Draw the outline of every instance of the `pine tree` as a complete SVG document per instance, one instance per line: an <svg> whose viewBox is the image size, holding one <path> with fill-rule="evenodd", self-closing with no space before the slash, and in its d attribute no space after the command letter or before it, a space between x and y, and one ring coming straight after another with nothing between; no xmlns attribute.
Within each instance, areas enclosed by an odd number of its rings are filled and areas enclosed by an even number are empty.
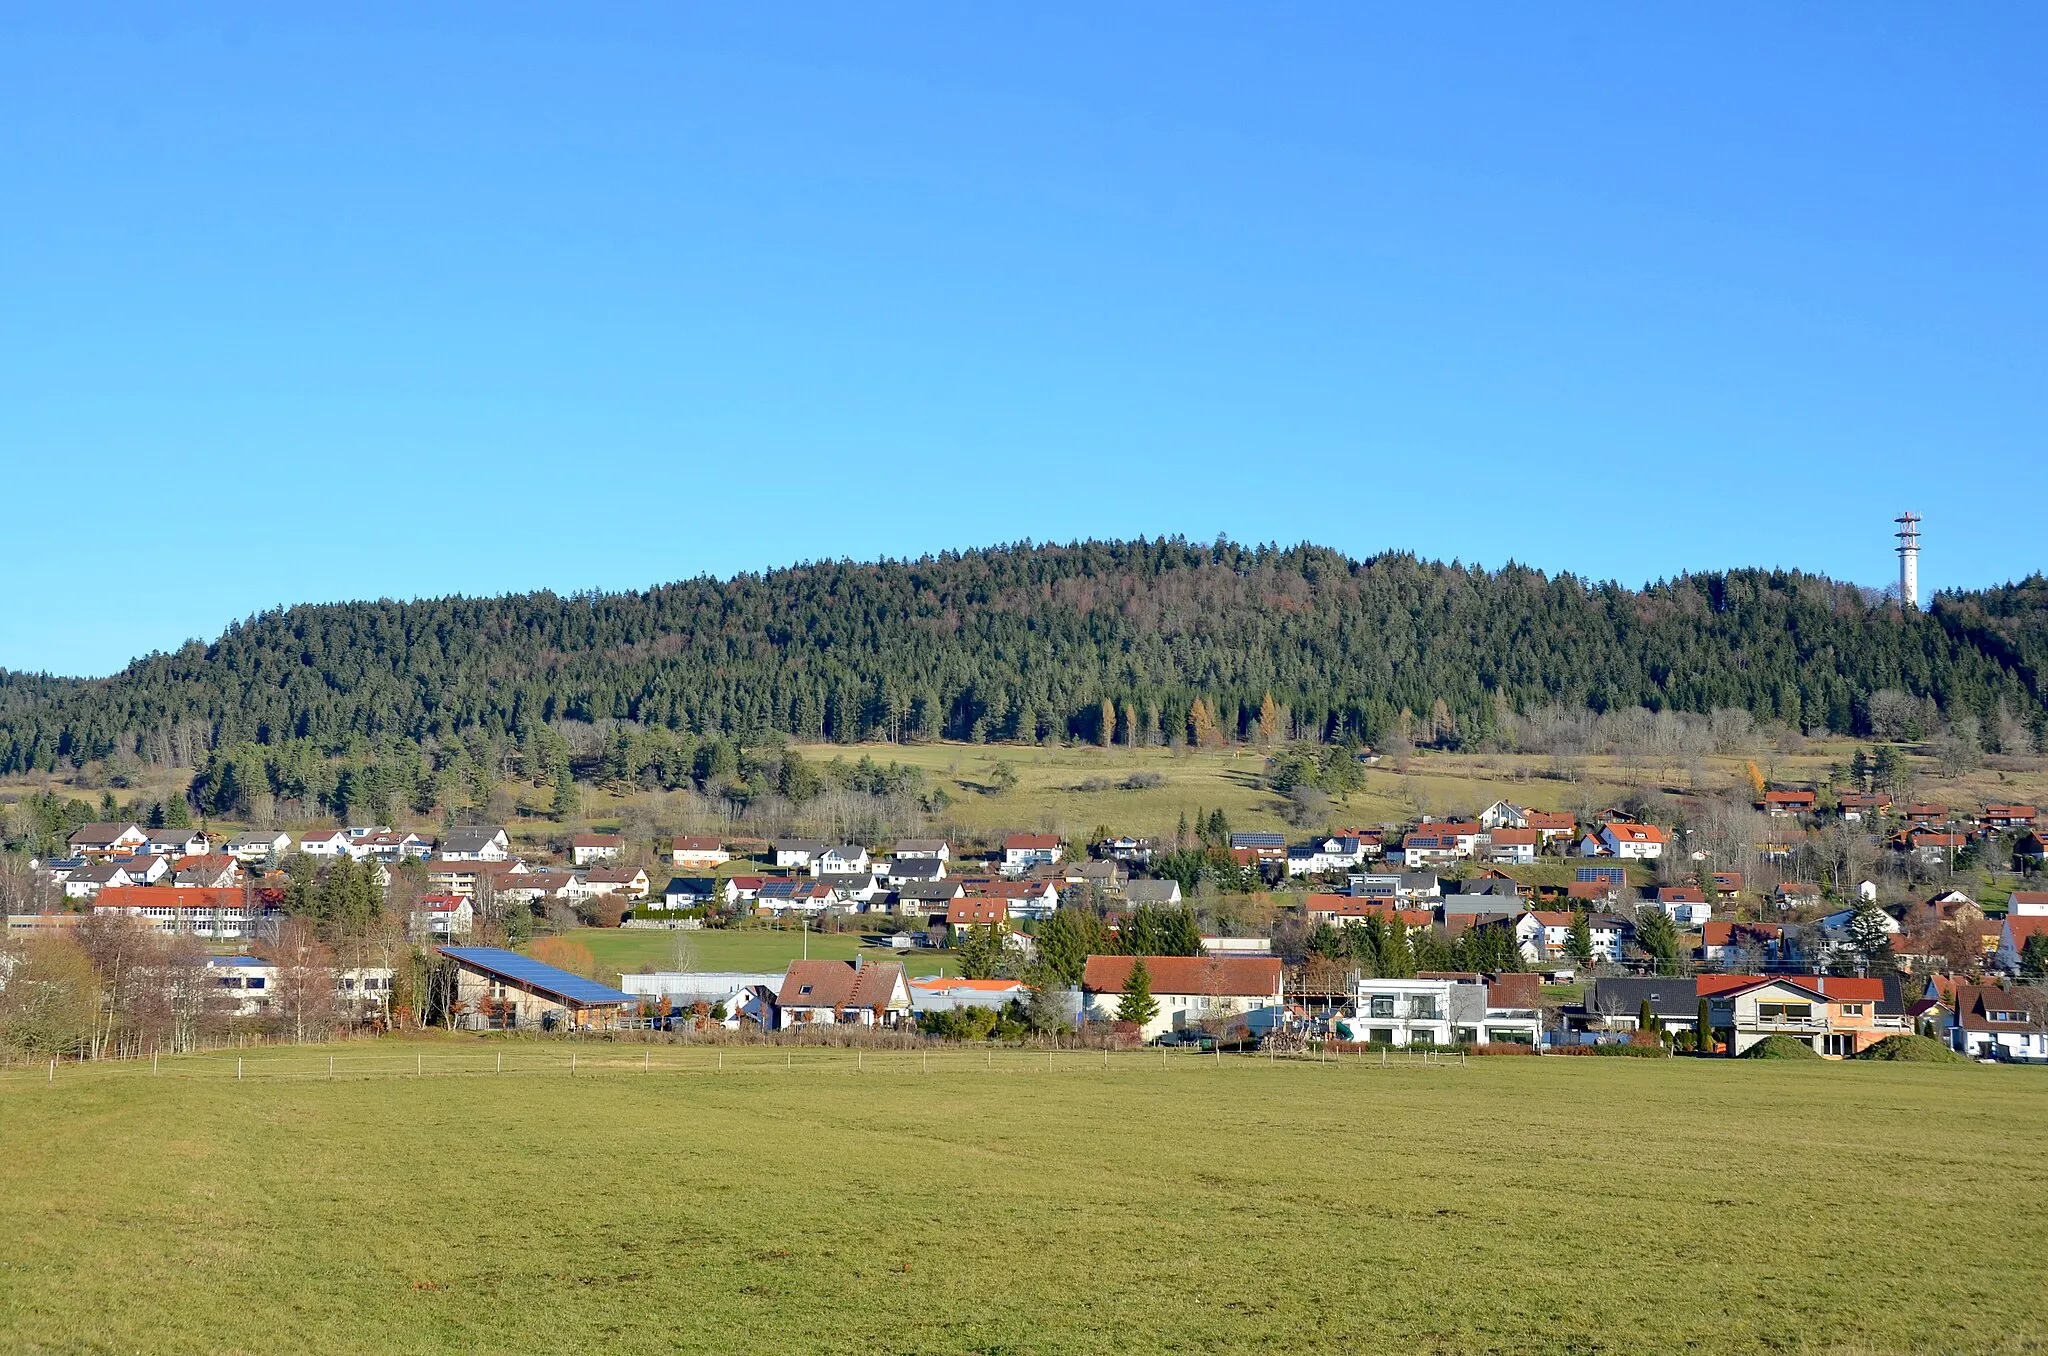
<svg viewBox="0 0 2048 1356"><path fill-rule="evenodd" d="M1097 737L1096 741L1100 746L1107 747L1112 743L1116 725L1115 706L1109 698L1105 697L1099 703Z"/></svg>
<svg viewBox="0 0 2048 1356"><path fill-rule="evenodd" d="M1709 999L1703 997L1698 1000L1697 1019L1697 1047L1702 1054L1712 1054L1714 1045L1711 1026L1711 1011Z"/></svg>
<svg viewBox="0 0 2048 1356"><path fill-rule="evenodd" d="M1158 1006L1151 993L1150 975L1144 959L1141 955L1135 959L1122 991L1116 1019L1142 1028L1156 1018Z"/></svg>
<svg viewBox="0 0 2048 1356"><path fill-rule="evenodd" d="M1653 1035L1661 1033L1662 1027L1661 1021L1655 1014L1650 999L1646 997L1641 1001L1638 1017L1638 1030L1644 1033Z"/></svg>
<svg viewBox="0 0 2048 1356"><path fill-rule="evenodd" d="M1589 917L1584 910L1575 911L1568 939L1568 955L1577 963L1583 965L1590 964L1594 958Z"/></svg>
<svg viewBox="0 0 2048 1356"><path fill-rule="evenodd" d="M1379 976L1389 978L1412 978L1416 970L1415 957L1410 943L1407 926L1396 916L1387 920L1384 939L1381 946Z"/></svg>
<svg viewBox="0 0 2048 1356"><path fill-rule="evenodd" d="M1862 965L1879 974L1884 973L1894 965L1890 939L1889 917L1873 904L1866 904L1856 910L1845 930L1848 947Z"/></svg>

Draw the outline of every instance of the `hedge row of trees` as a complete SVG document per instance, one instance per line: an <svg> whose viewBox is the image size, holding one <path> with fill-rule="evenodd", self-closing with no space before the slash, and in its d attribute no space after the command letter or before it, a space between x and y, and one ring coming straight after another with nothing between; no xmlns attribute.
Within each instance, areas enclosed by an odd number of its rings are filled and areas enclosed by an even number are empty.
<svg viewBox="0 0 2048 1356"><path fill-rule="evenodd" d="M358 740L454 744L475 732L504 743L563 719L740 738L1045 740L1071 738L1140 743L1351 736L1378 743L1402 726L1441 743L1473 742L1514 715L1544 707L1701 712L1733 707L1801 729L1862 733L1896 715L1870 709L1873 694L1889 691L1990 728L2015 719L2040 735L2048 644L2048 580L1937 597L1926 612L1903 611L1859 589L1799 572L1747 571L1681 577L1637 591L1513 566L1493 572L1390 554L1359 561L1317 548L1141 541L997 548L907 562L825 563L618 595L526 595L299 607L256 615L211 643L147 657L112 679L85 682L0 674L0 773L117 756L194 765L216 750Z"/></svg>

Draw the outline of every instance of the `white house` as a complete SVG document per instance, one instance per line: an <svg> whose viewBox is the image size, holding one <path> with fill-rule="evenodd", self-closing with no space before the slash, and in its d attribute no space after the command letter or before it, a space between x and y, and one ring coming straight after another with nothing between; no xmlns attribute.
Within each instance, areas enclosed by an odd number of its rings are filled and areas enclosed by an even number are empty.
<svg viewBox="0 0 2048 1356"><path fill-rule="evenodd" d="M1542 838L1538 830L1524 827L1503 826L1492 830L1481 839L1481 854L1485 860L1495 863L1527 865L1535 863Z"/></svg>
<svg viewBox="0 0 2048 1356"><path fill-rule="evenodd" d="M415 940L444 941L469 935L473 928L475 915L473 903L469 897L455 894L431 894L421 896L409 915L409 929Z"/></svg>
<svg viewBox="0 0 2048 1356"><path fill-rule="evenodd" d="M1489 806L1477 816L1477 821L1482 828L1488 831L1503 828L1528 828L1525 812L1519 807L1502 799Z"/></svg>
<svg viewBox="0 0 2048 1356"><path fill-rule="evenodd" d="M291 835L280 831L252 831L229 839L223 847L223 851L243 862L253 864L274 857L281 857L291 850Z"/></svg>
<svg viewBox="0 0 2048 1356"><path fill-rule="evenodd" d="M815 860L826 851L828 845L820 841L810 840L776 840L773 845L773 859L775 867L787 869L803 869L814 875L819 871Z"/></svg>
<svg viewBox="0 0 2048 1356"><path fill-rule="evenodd" d="M491 826L457 828L449 830L440 843L438 855L442 861L505 861L510 859L509 836L504 828Z"/></svg>
<svg viewBox="0 0 2048 1356"><path fill-rule="evenodd" d="M894 844L892 855L898 861L906 860L933 859L945 864L950 862L950 845L945 839L903 839Z"/></svg>
<svg viewBox="0 0 2048 1356"><path fill-rule="evenodd" d="M302 836L299 845L299 851L309 856L324 857L337 857L349 855L353 841L346 832L340 829L310 832Z"/></svg>
<svg viewBox="0 0 2048 1356"><path fill-rule="evenodd" d="M1652 903L1663 911L1681 928L1688 929L1702 926L1711 919L1712 911L1701 888L1693 886L1665 886L1658 889Z"/></svg>
<svg viewBox="0 0 2048 1356"><path fill-rule="evenodd" d="M1290 877L1342 870L1348 871L1364 861L1364 851L1360 840L1352 835L1312 838L1307 843L1288 847L1287 872Z"/></svg>
<svg viewBox="0 0 2048 1356"><path fill-rule="evenodd" d="M851 875L868 872L871 868L869 852L859 845L838 845L829 847L816 857L816 874L833 875Z"/></svg>
<svg viewBox="0 0 2048 1356"><path fill-rule="evenodd" d="M831 960L798 960L790 963L776 997L778 1027L782 1029L813 1025L894 1026L908 1018L912 1008L903 965L893 962L867 963L858 958L851 962Z"/></svg>
<svg viewBox="0 0 2048 1356"><path fill-rule="evenodd" d="M148 831L143 849L148 855L189 856L205 856L211 851L211 839L202 831L186 828L153 830Z"/></svg>
<svg viewBox="0 0 2048 1356"><path fill-rule="evenodd" d="M1019 834L1010 834L1004 841L1003 873L1009 875L1020 875L1036 866L1057 865L1064 852L1064 843L1057 834Z"/></svg>
<svg viewBox="0 0 2048 1356"><path fill-rule="evenodd" d="M97 863L71 871L63 880L63 890L66 897L73 899L95 899L104 889L133 886L139 883L121 863Z"/></svg>
<svg viewBox="0 0 2048 1356"><path fill-rule="evenodd" d="M1597 837L1605 855L1626 859L1654 860L1662 857L1668 838L1666 832L1658 826L1644 824L1611 822L1602 826Z"/></svg>
<svg viewBox="0 0 2048 1356"><path fill-rule="evenodd" d="M573 835L570 842L572 866L583 867L598 863L615 861L626 849L626 841L622 835L600 834Z"/></svg>
<svg viewBox="0 0 2048 1356"><path fill-rule="evenodd" d="M2048 1060L2048 1014L2013 991L1992 985L1960 985L1957 992L1955 1026L1952 1038L1956 1049L1975 1058L2036 1062Z"/></svg>
<svg viewBox="0 0 2048 1356"><path fill-rule="evenodd" d="M1535 1045L1541 1039L1541 1018L1536 975L1505 975L1492 984L1452 979L1393 979L1361 978L1352 982L1351 1013L1336 1021L1339 1038L1395 1046L1424 1046L1450 1044L1502 1044Z"/></svg>
<svg viewBox="0 0 2048 1356"><path fill-rule="evenodd" d="M637 998L651 1000L661 1013L688 1013L702 1005L710 1017L728 1029L737 1029L746 1023L767 1031L775 1028L775 998L785 976L779 972L658 972L620 975L620 990Z"/></svg>
<svg viewBox="0 0 2048 1356"><path fill-rule="evenodd" d="M1221 1031L1241 1025L1257 1035L1279 1024L1283 1012L1283 968L1279 958L1232 956L1168 957L1090 956L1085 963L1081 995L1082 1012L1087 1021L1116 1022L1125 987L1139 958L1145 965L1157 1014L1140 1028L1140 1038L1149 1041L1173 1029L1200 1028Z"/></svg>
<svg viewBox="0 0 2048 1356"><path fill-rule="evenodd" d="M85 824L68 836L68 844L73 855L94 856L128 855L142 849L147 841L147 832L139 825L132 822L96 823Z"/></svg>

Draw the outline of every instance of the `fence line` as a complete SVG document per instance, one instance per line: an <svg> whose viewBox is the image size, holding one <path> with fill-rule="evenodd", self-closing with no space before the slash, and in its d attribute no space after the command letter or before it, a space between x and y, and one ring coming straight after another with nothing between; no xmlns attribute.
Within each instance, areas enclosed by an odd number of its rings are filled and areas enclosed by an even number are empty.
<svg viewBox="0 0 2048 1356"><path fill-rule="evenodd" d="M278 1047L131 1058L19 1064L0 1071L0 1089L82 1084L132 1078L161 1081L294 1082L353 1082L436 1079L697 1077L826 1074L854 1077L918 1078L971 1074L1019 1077L1071 1074L1166 1073L1282 1065L1325 1072L1424 1071L1464 1067L1464 1059L1426 1052L1348 1058L1316 1050L1289 1053L1140 1049L1123 1051L1019 1048L869 1049L826 1046L774 1047L643 1047L636 1051L582 1045L562 1050L537 1045L512 1049L430 1052L423 1050L354 1053Z"/></svg>

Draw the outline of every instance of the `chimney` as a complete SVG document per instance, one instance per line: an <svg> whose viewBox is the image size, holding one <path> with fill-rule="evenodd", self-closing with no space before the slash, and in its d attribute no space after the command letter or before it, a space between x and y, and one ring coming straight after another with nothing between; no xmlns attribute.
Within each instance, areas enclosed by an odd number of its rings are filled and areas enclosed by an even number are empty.
<svg viewBox="0 0 2048 1356"><path fill-rule="evenodd" d="M857 974L862 970L864 959L862 955L857 951L854 961L854 968Z"/></svg>

